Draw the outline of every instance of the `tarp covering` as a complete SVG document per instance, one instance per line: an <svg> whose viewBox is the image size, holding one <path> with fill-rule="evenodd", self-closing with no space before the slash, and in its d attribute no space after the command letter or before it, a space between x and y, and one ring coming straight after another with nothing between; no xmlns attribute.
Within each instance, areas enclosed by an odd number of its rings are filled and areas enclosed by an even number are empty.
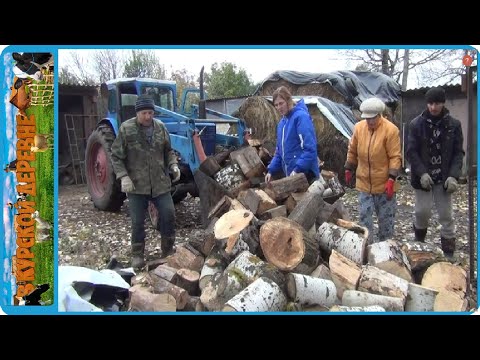
<svg viewBox="0 0 480 360"><path fill-rule="evenodd" d="M333 89L343 96L348 104L354 109L358 109L362 101L366 99L374 96L379 98L387 104L394 104L399 100L401 92L401 87L395 80L379 72L359 71L337 71L329 73L315 73L292 71L276 71L265 78L256 90L254 94L259 94L260 90L266 82L283 80L296 85L302 85L316 83L327 83L331 85Z"/></svg>

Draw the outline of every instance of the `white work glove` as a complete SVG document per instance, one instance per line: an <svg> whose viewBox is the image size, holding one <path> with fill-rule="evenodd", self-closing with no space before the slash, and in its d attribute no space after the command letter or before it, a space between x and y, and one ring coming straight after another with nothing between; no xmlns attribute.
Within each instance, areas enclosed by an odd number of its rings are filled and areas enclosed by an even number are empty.
<svg viewBox="0 0 480 360"><path fill-rule="evenodd" d="M181 174L180 170L177 164L172 164L170 167L170 169L172 173L173 177L172 182L176 182L180 180Z"/></svg>
<svg viewBox="0 0 480 360"><path fill-rule="evenodd" d="M130 177L129 176L125 176L121 178L121 191L125 193L128 193L133 191L134 189L135 191L135 187Z"/></svg>
<svg viewBox="0 0 480 360"><path fill-rule="evenodd" d="M424 173L421 177L420 181L422 188L429 191L432 187L432 185L434 185L433 181L428 173Z"/></svg>
<svg viewBox="0 0 480 360"><path fill-rule="evenodd" d="M272 175L269 173L268 172L265 176L265 183L267 184L271 181Z"/></svg>
<svg viewBox="0 0 480 360"><path fill-rule="evenodd" d="M297 174L295 171L292 171L289 176L293 176Z"/></svg>
<svg viewBox="0 0 480 360"><path fill-rule="evenodd" d="M447 193L452 193L456 191L458 187L458 185L457 180L453 177L448 177L445 182L444 185L444 189L445 189Z"/></svg>

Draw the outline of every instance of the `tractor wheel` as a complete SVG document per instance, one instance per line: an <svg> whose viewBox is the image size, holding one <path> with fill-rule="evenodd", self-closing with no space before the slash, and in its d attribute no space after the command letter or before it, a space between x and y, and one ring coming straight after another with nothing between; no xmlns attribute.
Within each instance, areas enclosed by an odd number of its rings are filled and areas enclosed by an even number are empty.
<svg viewBox="0 0 480 360"><path fill-rule="evenodd" d="M120 181L117 181L113 168L111 157L111 147L115 137L112 129L108 126L101 126L93 132L88 139L86 149L85 162L88 190L95 207L104 211L118 212L127 196L121 191Z"/></svg>

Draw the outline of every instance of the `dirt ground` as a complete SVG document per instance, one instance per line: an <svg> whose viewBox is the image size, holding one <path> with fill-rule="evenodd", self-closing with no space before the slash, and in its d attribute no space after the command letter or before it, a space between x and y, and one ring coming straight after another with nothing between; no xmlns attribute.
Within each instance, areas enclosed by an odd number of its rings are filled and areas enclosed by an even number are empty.
<svg viewBox="0 0 480 360"><path fill-rule="evenodd" d="M58 233L59 265L76 265L98 270L105 268L112 255L116 255L119 261L129 267L130 247L130 221L128 213L128 200L126 200L119 212L115 213L99 211L93 206L86 185L59 186L58 207ZM453 206L457 237L457 249L455 253L454 262L464 267L468 275L471 259L469 241L469 218L468 185L460 185L460 190L453 194ZM177 244L195 237L202 236L203 232L200 213L200 199L189 197L176 205ZM398 206L396 216L395 239L401 241L413 240L412 224L414 205L414 192L410 185L404 179L401 189L397 194L397 202ZM146 251L148 260L160 257L160 236L152 227L147 218L147 230ZM342 199L353 221L358 221L357 200L357 191L352 189L348 189ZM428 232L426 241L440 246L440 226L436 212L434 212ZM477 230L475 220L474 237L475 243L473 247L474 276L475 280L471 282L476 304L477 274L477 248L476 244ZM475 183L474 190L474 219L477 219L477 196Z"/></svg>

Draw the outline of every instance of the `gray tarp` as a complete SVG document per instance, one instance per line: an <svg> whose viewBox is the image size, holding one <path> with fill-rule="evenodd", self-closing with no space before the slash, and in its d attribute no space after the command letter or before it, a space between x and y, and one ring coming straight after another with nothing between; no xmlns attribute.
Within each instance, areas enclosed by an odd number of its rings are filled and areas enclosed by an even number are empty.
<svg viewBox="0 0 480 360"><path fill-rule="evenodd" d="M355 71L337 71L329 73L315 73L292 71L276 71L263 80L255 92L257 96L260 90L267 81L277 81L282 79L292 84L301 85L316 83L327 83L331 85L333 89L343 96L346 100L347 104L354 109L358 109L362 101L366 99L374 96L379 98L387 104L394 106L399 99L401 92L401 88L398 83L391 78L379 72Z"/></svg>

